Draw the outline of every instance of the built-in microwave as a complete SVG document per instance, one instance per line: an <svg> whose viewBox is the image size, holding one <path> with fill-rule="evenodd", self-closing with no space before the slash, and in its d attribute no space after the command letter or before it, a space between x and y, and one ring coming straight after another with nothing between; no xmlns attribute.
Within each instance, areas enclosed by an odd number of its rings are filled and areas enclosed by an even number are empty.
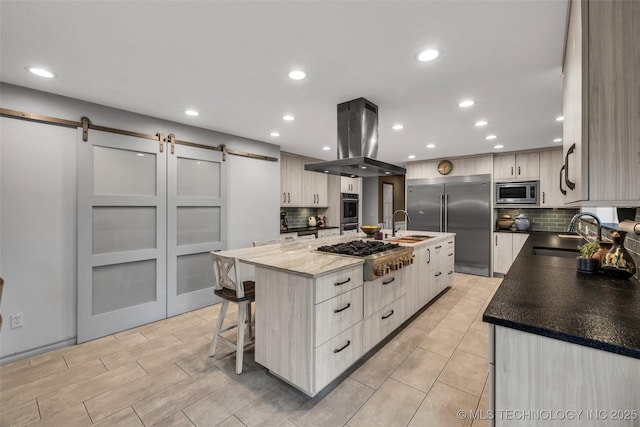
<svg viewBox="0 0 640 427"><path fill-rule="evenodd" d="M495 185L495 205L539 205L539 181L524 181L520 182L497 182Z"/></svg>

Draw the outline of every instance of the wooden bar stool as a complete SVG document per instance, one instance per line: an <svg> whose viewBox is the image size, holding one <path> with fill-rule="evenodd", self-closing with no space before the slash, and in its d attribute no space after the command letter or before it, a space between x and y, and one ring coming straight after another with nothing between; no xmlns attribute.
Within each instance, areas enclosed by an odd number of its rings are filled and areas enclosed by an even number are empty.
<svg viewBox="0 0 640 427"><path fill-rule="evenodd" d="M244 346L254 343L253 324L251 317L251 304L255 299L255 281L239 281L238 259L234 257L227 257L211 252L213 274L216 282L214 286L214 293L223 299L221 308L209 353L209 357L215 357L218 340L221 340L236 350L236 374L242 374ZM223 329L222 327L230 301L238 304L238 323ZM237 328L236 342L229 340L220 334L234 328ZM249 338L245 342L245 322L249 330Z"/></svg>

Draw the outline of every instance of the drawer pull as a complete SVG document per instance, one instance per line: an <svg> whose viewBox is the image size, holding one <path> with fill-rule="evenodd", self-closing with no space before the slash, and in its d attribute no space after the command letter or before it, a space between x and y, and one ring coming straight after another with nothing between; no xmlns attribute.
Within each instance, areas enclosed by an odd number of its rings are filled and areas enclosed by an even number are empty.
<svg viewBox="0 0 640 427"><path fill-rule="evenodd" d="M344 281L342 282L338 282L334 283L334 286L339 286L347 283L350 282L351 278L350 277L348 278Z"/></svg>
<svg viewBox="0 0 640 427"><path fill-rule="evenodd" d="M439 272L435 274L435 277L437 277L441 275L442 273L443 272Z"/></svg>
<svg viewBox="0 0 640 427"><path fill-rule="evenodd" d="M453 271L449 271L448 273L449 275L453 273Z"/></svg>
<svg viewBox="0 0 640 427"><path fill-rule="evenodd" d="M438 246L436 246L435 249L439 249L443 247L440 245Z"/></svg>
<svg viewBox="0 0 640 427"><path fill-rule="evenodd" d="M337 349L334 349L334 353L338 353L342 351L347 348L350 344L351 343L349 339L346 344L342 347Z"/></svg>
<svg viewBox="0 0 640 427"><path fill-rule="evenodd" d="M346 306L340 309L334 309L334 313L339 313L349 308L350 308L351 304L349 302Z"/></svg>
<svg viewBox="0 0 640 427"><path fill-rule="evenodd" d="M395 281L395 277L391 277L393 278L389 278L391 279L387 281L383 281L382 284L383 285L387 285Z"/></svg>
<svg viewBox="0 0 640 427"><path fill-rule="evenodd" d="M453 256L454 254L453 253L449 253L448 256Z"/></svg>
<svg viewBox="0 0 640 427"><path fill-rule="evenodd" d="M453 241L449 241L448 244L452 244L455 242Z"/></svg>
<svg viewBox="0 0 640 427"><path fill-rule="evenodd" d="M394 310L390 310L392 311L388 314L384 316L383 315L381 319L383 319L383 320L388 318L394 314Z"/></svg>

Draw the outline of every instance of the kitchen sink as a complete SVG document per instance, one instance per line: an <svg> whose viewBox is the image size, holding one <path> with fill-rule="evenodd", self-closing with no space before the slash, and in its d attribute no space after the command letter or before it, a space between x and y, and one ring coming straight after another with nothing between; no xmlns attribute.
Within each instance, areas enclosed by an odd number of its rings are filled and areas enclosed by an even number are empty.
<svg viewBox="0 0 640 427"><path fill-rule="evenodd" d="M400 236L388 239L390 240L388 241L399 243L406 243L413 244L430 239L435 237L436 236L420 235L408 235L404 236Z"/></svg>
<svg viewBox="0 0 640 427"><path fill-rule="evenodd" d="M563 249L553 248L533 247L533 255L544 256L562 257L569 258L576 258L580 253L576 250Z"/></svg>

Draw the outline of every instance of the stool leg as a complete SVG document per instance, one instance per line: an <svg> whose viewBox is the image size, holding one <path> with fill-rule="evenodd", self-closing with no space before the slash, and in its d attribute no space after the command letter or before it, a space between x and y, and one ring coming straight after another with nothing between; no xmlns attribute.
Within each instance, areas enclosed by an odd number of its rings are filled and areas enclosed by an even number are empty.
<svg viewBox="0 0 640 427"><path fill-rule="evenodd" d="M252 316L252 306L251 302L248 302L247 307L247 316L248 320L247 324L248 326L249 338L252 338L253 336Z"/></svg>
<svg viewBox="0 0 640 427"><path fill-rule="evenodd" d="M237 332L236 355L236 374L241 374L242 372L243 361L244 343L244 331L246 319L246 311L247 303L240 303L238 309L238 321Z"/></svg>
<svg viewBox="0 0 640 427"><path fill-rule="evenodd" d="M226 315L229 303L227 300L223 300L217 323L209 353L209 357L214 357L218 342L218 338Z"/></svg>

